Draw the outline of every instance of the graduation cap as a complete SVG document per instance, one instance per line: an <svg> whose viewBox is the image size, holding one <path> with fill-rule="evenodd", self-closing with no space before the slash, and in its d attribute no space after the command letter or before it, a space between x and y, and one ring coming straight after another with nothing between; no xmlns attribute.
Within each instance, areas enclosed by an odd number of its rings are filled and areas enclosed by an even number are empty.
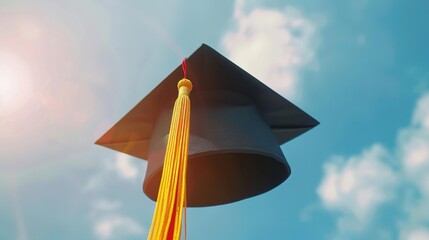
<svg viewBox="0 0 429 240"><path fill-rule="evenodd" d="M164 160L168 158L168 141L172 136L170 124L175 118L182 119L177 113L173 108L179 99L176 86L179 79L183 78L183 71L192 83L183 80L179 84L179 89L192 103L192 110L187 101L186 105L185 116L187 122L183 130L185 147L178 151L187 156L185 169L181 173L187 175L181 180L177 180L183 185L185 181L186 196L184 200L187 206L196 207L224 204L255 196L270 190L282 183L290 176L291 170L280 148L281 145L319 124L316 120L293 104L207 45L203 44L186 61L185 70L179 66L95 143L148 161L143 190L150 199L159 201L161 180L166 169ZM168 164L169 172L174 167ZM192 88L192 93L188 96Z"/></svg>

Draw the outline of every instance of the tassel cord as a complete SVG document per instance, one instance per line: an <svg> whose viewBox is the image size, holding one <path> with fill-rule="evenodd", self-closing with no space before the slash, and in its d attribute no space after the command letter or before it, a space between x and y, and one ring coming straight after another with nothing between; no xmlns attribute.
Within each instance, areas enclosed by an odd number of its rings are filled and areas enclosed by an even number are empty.
<svg viewBox="0 0 429 240"><path fill-rule="evenodd" d="M179 93L174 105L164 164L156 205L151 228L149 234L148 239L153 240L179 240L181 236L182 222L183 216L185 219L185 239L186 237L186 208L186 179L189 137L190 123L190 101L189 94L192 88L192 83L186 79L182 79L178 85ZM184 72L186 69L186 65L184 65Z"/></svg>

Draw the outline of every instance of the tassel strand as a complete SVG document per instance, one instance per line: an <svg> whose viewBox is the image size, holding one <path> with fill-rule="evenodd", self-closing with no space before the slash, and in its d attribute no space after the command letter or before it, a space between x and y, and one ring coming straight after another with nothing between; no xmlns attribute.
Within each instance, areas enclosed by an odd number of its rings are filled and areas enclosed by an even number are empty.
<svg viewBox="0 0 429 240"><path fill-rule="evenodd" d="M188 154L189 135L190 123L190 102L189 95L192 89L192 82L185 78L178 82L178 89L179 93L174 106L163 169L161 181L158 193L157 201L151 227L148 238L150 240L179 240L181 236L182 222L183 214L186 218L186 187L186 178ZM185 61L182 65L186 77L186 66ZM186 219L185 220L185 239L186 237Z"/></svg>

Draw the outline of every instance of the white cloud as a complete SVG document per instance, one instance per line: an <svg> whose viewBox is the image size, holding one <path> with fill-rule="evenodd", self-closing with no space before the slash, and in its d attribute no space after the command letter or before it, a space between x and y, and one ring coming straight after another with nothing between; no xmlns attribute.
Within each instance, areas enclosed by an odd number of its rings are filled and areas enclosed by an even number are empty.
<svg viewBox="0 0 429 240"><path fill-rule="evenodd" d="M336 157L331 161L325 164L324 168L325 175L318 189L318 193L324 206L328 209L340 212L342 216L338 221L338 226L344 230L350 228L360 228L366 224L378 206L391 199L394 191L397 180L393 171L390 166L386 163L390 157L387 151L381 145L375 144L360 155L347 158L340 157Z"/></svg>
<svg viewBox="0 0 429 240"><path fill-rule="evenodd" d="M410 231L403 235L401 239L406 240L428 240L429 238L429 230L426 228L418 228Z"/></svg>
<svg viewBox="0 0 429 240"><path fill-rule="evenodd" d="M127 214L122 208L124 202L116 200L112 200L103 196L110 192L110 186L120 178L122 184L128 184L123 187L131 185L136 187L141 184L138 180L145 172L147 162L139 161L140 165L131 162L138 160L133 159L127 155L123 154L116 154L114 159L108 159L104 161L100 161L98 171L90 177L83 187L84 193L93 195L97 199L91 202L89 216L93 225L93 232L97 239L105 240L110 239L121 239L125 236L133 235L144 236L147 232L145 227L141 225ZM132 189L141 189L139 187ZM118 177L115 180L114 176Z"/></svg>
<svg viewBox="0 0 429 240"><path fill-rule="evenodd" d="M427 173L429 173L429 140L429 93L425 95L418 101L416 109L413 115L413 125L401 131L399 137L399 153L404 167L407 174L416 183L420 185L425 183L429 184L424 178ZM420 190L429 190L425 187ZM429 192L425 191L425 193L429 193Z"/></svg>
<svg viewBox="0 0 429 240"><path fill-rule="evenodd" d="M429 239L424 237L429 235L429 158L429 92L419 99L413 115L412 125L402 130L399 134L397 151L402 165L404 174L409 182L409 188L414 189L417 193L408 198L404 208L407 218L401 220L400 225L403 239ZM417 230L416 226L420 226Z"/></svg>
<svg viewBox="0 0 429 240"><path fill-rule="evenodd" d="M316 23L303 15L300 11L292 7L288 7L283 11L268 9L255 8L248 13L244 12L245 3L241 0L235 1L235 8L234 13L236 28L225 35L222 41L222 44L229 58L241 67L275 90L280 92L288 97L295 97L299 96L299 88L298 77L300 70L309 65L313 62L317 44Z"/></svg>
<svg viewBox="0 0 429 240"><path fill-rule="evenodd" d="M116 168L120 177L128 179L132 179L137 177L138 171L137 167L132 163L133 159L128 155L118 152L116 156Z"/></svg>
<svg viewBox="0 0 429 240"><path fill-rule="evenodd" d="M111 211L116 210L122 207L122 203L118 201L112 201L105 199L100 199L96 201L94 201L92 206L93 210L98 212L99 211Z"/></svg>
<svg viewBox="0 0 429 240"><path fill-rule="evenodd" d="M114 217L109 217L99 220L96 224L94 228L94 232L96 236L100 239L110 239L115 236L130 235L143 235L145 232L142 226L140 226L137 222L132 219L128 217L122 216L112 216Z"/></svg>
<svg viewBox="0 0 429 240"><path fill-rule="evenodd" d="M422 128L429 129L429 94L426 94L419 100L417 104L417 108L413 116L413 123L417 125L417 126L421 126Z"/></svg>
<svg viewBox="0 0 429 240"><path fill-rule="evenodd" d="M429 115L429 93L425 93L419 100L414 111L411 124L398 132L398 143L394 150L388 151L381 145L376 144L368 150L364 150L361 155L333 160L325 164L324 177L317 191L324 206L327 210L340 212L338 233L347 229L343 223L351 220L368 223L381 204L389 200L394 194L398 195L397 203L401 206L396 213L400 239L411 240L429 239ZM389 162L398 163L399 169L394 170L389 166ZM402 187L394 187L397 180L397 185ZM389 155L394 159L391 162Z"/></svg>
<svg viewBox="0 0 429 240"><path fill-rule="evenodd" d="M123 205L121 201L114 201L109 199L103 198L94 201L91 205L90 217L93 223L93 230L94 234L97 238L101 240L122 238L127 235L144 235L146 232L145 228L132 218L123 214L121 209Z"/></svg>
<svg viewBox="0 0 429 240"><path fill-rule="evenodd" d="M100 160L99 167L98 171L91 175L83 187L82 191L86 192L98 190L106 186L106 182L112 179L112 176L116 176L123 180L135 183L143 179L146 172L147 165L147 161L143 161L135 159L128 155L121 153L117 152L114 159Z"/></svg>
<svg viewBox="0 0 429 240"><path fill-rule="evenodd" d="M429 129L423 128L410 128L402 131L400 135L400 143L399 150L403 167L406 175L413 183L417 185L422 194L429 197L429 180L428 176L429 172Z"/></svg>

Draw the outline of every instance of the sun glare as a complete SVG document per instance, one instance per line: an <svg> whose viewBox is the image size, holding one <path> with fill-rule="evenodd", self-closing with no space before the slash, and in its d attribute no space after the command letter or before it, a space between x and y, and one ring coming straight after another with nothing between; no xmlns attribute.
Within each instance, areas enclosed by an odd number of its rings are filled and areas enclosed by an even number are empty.
<svg viewBox="0 0 429 240"><path fill-rule="evenodd" d="M0 116L11 115L15 113L20 111L28 103L29 97L31 93L32 83L32 76L28 65L23 60L18 57L11 54L1 53L0 51Z"/></svg>

